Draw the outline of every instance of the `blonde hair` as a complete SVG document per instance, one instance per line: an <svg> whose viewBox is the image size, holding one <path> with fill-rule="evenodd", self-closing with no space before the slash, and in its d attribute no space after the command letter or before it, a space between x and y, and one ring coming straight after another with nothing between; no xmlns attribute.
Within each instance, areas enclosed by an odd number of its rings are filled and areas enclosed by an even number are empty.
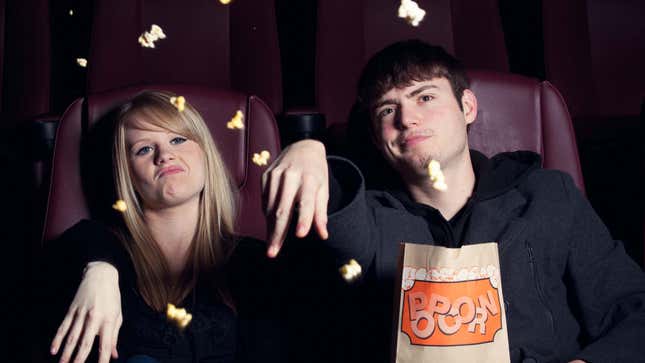
<svg viewBox="0 0 645 363"><path fill-rule="evenodd" d="M119 235L133 262L136 272L138 289L147 304L158 311L163 311L168 303L181 303L196 285L198 279L204 279L215 286L215 290L226 303L230 303L222 278L221 267L233 249L234 221L236 214L236 194L226 167L206 125L198 112L187 102L182 113L169 101L174 94L158 91L144 91L119 108L115 129L115 140L113 146L113 165L117 198L124 200L128 208L123 214L123 220L128 231L120 231ZM142 206L133 184L125 135L129 120L136 115L153 125L183 136L197 143L203 150L205 157L205 184L199 202L199 216L196 231L189 248L188 263L180 280L170 284L169 266L157 244L154 240L144 220Z"/></svg>

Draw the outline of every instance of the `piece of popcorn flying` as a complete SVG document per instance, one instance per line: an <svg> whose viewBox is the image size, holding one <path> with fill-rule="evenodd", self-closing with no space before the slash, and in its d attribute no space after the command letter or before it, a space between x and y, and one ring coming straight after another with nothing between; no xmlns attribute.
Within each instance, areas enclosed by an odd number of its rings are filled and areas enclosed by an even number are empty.
<svg viewBox="0 0 645 363"><path fill-rule="evenodd" d="M270 154L268 151L264 150L259 153L254 153L253 155L252 162L259 166L264 166L268 164L268 160L270 159Z"/></svg>
<svg viewBox="0 0 645 363"><path fill-rule="evenodd" d="M421 9L415 1L411 0L401 0L401 4L398 10L398 16L405 19L409 24L415 27L418 26L423 19L426 13L425 10Z"/></svg>
<svg viewBox="0 0 645 363"><path fill-rule="evenodd" d="M150 33L154 38L155 36L155 41L158 39L164 39L167 37L166 36L161 27L155 24L152 24L151 27Z"/></svg>
<svg viewBox="0 0 645 363"><path fill-rule="evenodd" d="M175 323L179 328L183 329L189 324L192 319L192 315L186 312L185 308L177 308L172 304L168 302L166 313L167 318Z"/></svg>
<svg viewBox="0 0 645 363"><path fill-rule="evenodd" d="M232 129L244 129L244 125L243 120L244 116L241 110L238 110L236 113L228 123L227 121L227 128Z"/></svg>
<svg viewBox="0 0 645 363"><path fill-rule="evenodd" d="M347 282L351 282L355 280L360 276L362 272L362 268L355 259L351 259L348 263L340 267L339 271L341 275Z"/></svg>
<svg viewBox="0 0 645 363"><path fill-rule="evenodd" d="M79 66L84 68L87 67L87 59L83 58L77 58L76 61Z"/></svg>
<svg viewBox="0 0 645 363"><path fill-rule="evenodd" d="M151 24L151 31L146 31L138 37L138 41L143 47L150 48L155 48L155 42L160 39L165 39L166 37L165 33L163 32L162 28L155 24Z"/></svg>
<svg viewBox="0 0 645 363"><path fill-rule="evenodd" d="M441 169L439 161L431 160L428 166L428 171L430 178L433 183L433 188L440 191L445 191L448 187L445 181L445 177Z"/></svg>
<svg viewBox="0 0 645 363"><path fill-rule="evenodd" d="M149 38L149 33L145 32L147 33L142 34L138 39L138 41L143 47L148 48L155 48L154 42L150 41Z"/></svg>
<svg viewBox="0 0 645 363"><path fill-rule="evenodd" d="M112 208L118 211L123 213L124 212L127 210L127 206L124 200L118 199L112 206Z"/></svg>
<svg viewBox="0 0 645 363"><path fill-rule="evenodd" d="M70 9L69 11L69 15L72 16L74 15L74 13L73 9Z"/></svg>
<svg viewBox="0 0 645 363"><path fill-rule="evenodd" d="M170 97L170 103L174 105L178 110L179 112L183 112L185 109L185 99L183 96L180 96L176 97Z"/></svg>

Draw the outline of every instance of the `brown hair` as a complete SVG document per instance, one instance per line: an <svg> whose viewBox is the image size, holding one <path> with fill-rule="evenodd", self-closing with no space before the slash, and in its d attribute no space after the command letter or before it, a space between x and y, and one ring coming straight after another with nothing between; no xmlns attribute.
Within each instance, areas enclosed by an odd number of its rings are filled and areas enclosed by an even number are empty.
<svg viewBox="0 0 645 363"><path fill-rule="evenodd" d="M458 104L462 108L461 101L464 90L469 88L470 82L463 66L456 58L449 54L441 47L428 44L420 40L412 39L391 44L374 55L368 62L361 75L358 86L358 100L362 107L370 108L382 95L391 89L408 86L414 81L422 81L443 76L449 81Z"/></svg>

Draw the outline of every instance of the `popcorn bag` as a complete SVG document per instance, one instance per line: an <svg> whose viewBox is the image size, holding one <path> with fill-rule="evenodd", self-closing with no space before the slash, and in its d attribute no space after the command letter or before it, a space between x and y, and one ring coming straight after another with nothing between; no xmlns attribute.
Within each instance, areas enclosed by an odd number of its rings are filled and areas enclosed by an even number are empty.
<svg viewBox="0 0 645 363"><path fill-rule="evenodd" d="M398 305L395 309L398 322L394 337L393 362L400 363L441 362L510 362L506 318L500 273L497 243L492 242L454 248L406 243L402 242L397 289L399 293Z"/></svg>

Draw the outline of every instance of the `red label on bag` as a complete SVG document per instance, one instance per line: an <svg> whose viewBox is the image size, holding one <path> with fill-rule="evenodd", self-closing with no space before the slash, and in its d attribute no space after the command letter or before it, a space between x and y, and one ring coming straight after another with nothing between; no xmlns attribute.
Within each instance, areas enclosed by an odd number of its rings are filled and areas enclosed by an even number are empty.
<svg viewBox="0 0 645 363"><path fill-rule="evenodd" d="M411 344L429 346L454 346L478 344L492 342L497 331L502 328L502 313L498 291L491 284L489 278L475 280L454 282L435 282L415 280L413 286L408 290L404 292L401 330L409 337Z"/></svg>

